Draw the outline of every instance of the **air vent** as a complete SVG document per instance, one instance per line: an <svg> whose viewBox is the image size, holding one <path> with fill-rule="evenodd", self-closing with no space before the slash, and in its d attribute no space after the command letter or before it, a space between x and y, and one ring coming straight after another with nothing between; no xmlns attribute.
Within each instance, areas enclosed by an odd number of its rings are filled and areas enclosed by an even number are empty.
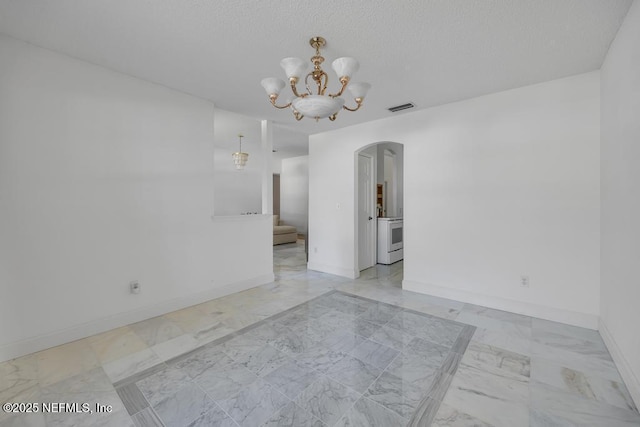
<svg viewBox="0 0 640 427"><path fill-rule="evenodd" d="M396 112L412 108L416 107L415 106L413 103L408 103L404 104L388 108L388 110L392 112Z"/></svg>

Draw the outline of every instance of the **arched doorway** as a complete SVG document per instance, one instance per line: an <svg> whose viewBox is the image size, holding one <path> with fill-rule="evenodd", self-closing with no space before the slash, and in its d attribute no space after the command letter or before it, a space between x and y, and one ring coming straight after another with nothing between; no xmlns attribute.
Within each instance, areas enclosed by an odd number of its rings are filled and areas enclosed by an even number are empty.
<svg viewBox="0 0 640 427"><path fill-rule="evenodd" d="M355 151L355 219L355 235L354 248L357 271L362 271L375 265L379 260L378 244L379 240L378 230L379 224L385 224L390 220L399 221L402 217L404 209L403 200L403 145L395 142L377 142Z"/></svg>

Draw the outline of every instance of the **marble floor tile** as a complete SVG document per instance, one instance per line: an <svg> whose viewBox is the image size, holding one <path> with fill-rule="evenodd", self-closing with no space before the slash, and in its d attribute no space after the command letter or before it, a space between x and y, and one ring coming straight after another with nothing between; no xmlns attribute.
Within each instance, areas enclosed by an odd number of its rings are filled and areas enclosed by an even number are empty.
<svg viewBox="0 0 640 427"><path fill-rule="evenodd" d="M234 337L220 345L220 349L231 358L235 359L246 356L260 349L263 345L267 344L267 340L262 340L252 336L240 335L235 337Z"/></svg>
<svg viewBox="0 0 640 427"><path fill-rule="evenodd" d="M381 327L368 338L373 341L395 349L403 353L412 351L408 347L409 343L415 339L415 336L401 329L395 328L387 324L387 325Z"/></svg>
<svg viewBox="0 0 640 427"><path fill-rule="evenodd" d="M305 410L300 407L293 402L291 402L274 414L262 427L325 427L325 424Z"/></svg>
<svg viewBox="0 0 640 427"><path fill-rule="evenodd" d="M505 372L498 375L473 367L461 365L457 372L443 401L447 405L472 416L486 423L498 426L527 426L529 422L529 386L528 379Z"/></svg>
<svg viewBox="0 0 640 427"><path fill-rule="evenodd" d="M323 345L317 345L304 352L295 356L295 358L298 362L302 366L324 373L336 363L347 355L347 353L332 350Z"/></svg>
<svg viewBox="0 0 640 427"><path fill-rule="evenodd" d="M264 379L280 392L292 400L293 400L305 389L320 377L321 374L316 371L304 367L294 360L291 360L265 376Z"/></svg>
<svg viewBox="0 0 640 427"><path fill-rule="evenodd" d="M357 317L354 321L351 327L354 333L363 337L368 338L372 336L379 328L380 330L381 325L377 323L371 322L362 318L363 317Z"/></svg>
<svg viewBox="0 0 640 427"><path fill-rule="evenodd" d="M351 388L360 393L364 393L368 388L378 377L382 373L382 369L373 366L351 356L346 356L332 366L326 371L326 375L338 382Z"/></svg>
<svg viewBox="0 0 640 427"><path fill-rule="evenodd" d="M529 340L532 338L532 328L521 324L490 317L473 313L462 311L455 320L458 322L468 324L476 327L500 332L520 339Z"/></svg>
<svg viewBox="0 0 640 427"><path fill-rule="evenodd" d="M515 335L504 331L497 331L478 327L473 336L473 340L479 342L513 352L529 356L532 354L532 340L527 338L523 338L519 335Z"/></svg>
<svg viewBox="0 0 640 427"><path fill-rule="evenodd" d="M231 418L217 405L206 413L187 426L189 427L238 427L238 424Z"/></svg>
<svg viewBox="0 0 640 427"><path fill-rule="evenodd" d="M316 322L322 323L332 327L337 330L344 329L346 325L352 325L358 317L355 315L337 311L335 310L331 310L322 316L316 319Z"/></svg>
<svg viewBox="0 0 640 427"><path fill-rule="evenodd" d="M362 396L355 404L337 423L335 427L378 427L401 426L406 425L407 421L396 413Z"/></svg>
<svg viewBox="0 0 640 427"><path fill-rule="evenodd" d="M149 346L153 346L184 334L185 332L174 322L168 319L164 316L159 316L130 325L130 327L138 336L142 340Z"/></svg>
<svg viewBox="0 0 640 427"><path fill-rule="evenodd" d="M439 363L435 363L427 358L417 354L400 354L391 363L385 371L401 379L404 384L410 383L415 386L420 390L426 390L432 384L438 373L441 364L444 359L440 359Z"/></svg>
<svg viewBox="0 0 640 427"><path fill-rule="evenodd" d="M433 419L441 404L441 402L430 398L426 398L421 401L412 416L407 425L408 427L412 427L431 426Z"/></svg>
<svg viewBox="0 0 640 427"><path fill-rule="evenodd" d="M463 364L461 364L454 377L451 388L463 388L467 390L474 390L484 395L515 402L526 403L529 401L529 378L507 370L501 370L489 371L484 366L480 368Z"/></svg>
<svg viewBox="0 0 640 427"><path fill-rule="evenodd" d="M349 354L358 359L370 365L372 365L381 369L385 369L399 353L397 350L391 348L370 340L365 340L351 351Z"/></svg>
<svg viewBox="0 0 640 427"><path fill-rule="evenodd" d="M572 337L595 342L601 342L602 339L598 331L565 324L537 318L532 318L532 331L537 332L543 331L568 337Z"/></svg>
<svg viewBox="0 0 640 427"><path fill-rule="evenodd" d="M13 402L15 397L25 391L38 385L37 357L31 355L0 363L0 402ZM2 419L0 414L0 420Z"/></svg>
<svg viewBox="0 0 640 427"><path fill-rule="evenodd" d="M420 355L425 361L425 363L431 366L436 367L440 366L446 357L450 350L448 347L418 338L414 338L406 345L404 353L408 355Z"/></svg>
<svg viewBox="0 0 640 427"><path fill-rule="evenodd" d="M491 425L463 412L457 410L443 403L442 403L431 424L432 427L492 427Z"/></svg>
<svg viewBox="0 0 640 427"><path fill-rule="evenodd" d="M195 379L207 370L223 370L228 366L235 362L221 350L220 346L209 345L200 349L193 351L182 357L174 359L168 362L168 365L174 366L183 372L191 378Z"/></svg>
<svg viewBox="0 0 640 427"><path fill-rule="evenodd" d="M8 416L3 420L3 418L0 418L0 427L47 427L45 418L44 414L40 413L30 413L28 414L19 414Z"/></svg>
<svg viewBox="0 0 640 427"><path fill-rule="evenodd" d="M411 299L409 299L402 302L401 306L408 309L430 315L440 318L450 320L455 320L459 313L459 311L455 309L431 304L418 301Z"/></svg>
<svg viewBox="0 0 640 427"><path fill-rule="evenodd" d="M490 318L519 325L528 328L532 328L532 318L528 316L489 308L468 303L467 302L459 313L467 313Z"/></svg>
<svg viewBox="0 0 640 427"><path fill-rule="evenodd" d="M295 355L303 353L318 344L318 342L312 338L298 330L294 330L292 331L286 332L275 339L270 340L269 344L281 351L290 355Z"/></svg>
<svg viewBox="0 0 640 427"><path fill-rule="evenodd" d="M179 336L155 345L151 347L152 351L163 361L166 361L197 348L201 346L200 342L191 335L189 334L184 334Z"/></svg>
<svg viewBox="0 0 640 427"><path fill-rule="evenodd" d="M155 366L164 363L151 349L146 349L116 360L103 364L103 369L114 383L120 381L133 375L144 371Z"/></svg>
<svg viewBox="0 0 640 427"><path fill-rule="evenodd" d="M258 376L237 362L226 365L222 370L206 370L193 380L200 385L209 396L217 402L239 392L247 386L258 380Z"/></svg>
<svg viewBox="0 0 640 427"><path fill-rule="evenodd" d="M185 427L202 416L210 410L216 407L214 402L210 398L202 389L195 384L190 383L178 389L175 393L153 406L155 411L166 427Z"/></svg>
<svg viewBox="0 0 640 427"><path fill-rule="evenodd" d="M178 389L187 385L190 379L186 373L175 367L168 367L154 374L135 383L135 385L140 391L151 405L156 405L175 393Z"/></svg>
<svg viewBox="0 0 640 427"><path fill-rule="evenodd" d="M571 422L576 425L595 426L623 426L640 425L640 414L636 411L617 407L606 403L595 401L555 387L532 380L531 387L531 409L537 412L539 420L544 413L546 417L561 418L565 423Z"/></svg>
<svg viewBox="0 0 640 427"><path fill-rule="evenodd" d="M265 319L267 315L260 313L253 313L245 312L239 311L241 312L227 313L224 314L219 317L220 322L226 327L232 330L236 331L252 324L260 321Z"/></svg>
<svg viewBox="0 0 640 427"><path fill-rule="evenodd" d="M400 378L388 372L383 372L379 378L369 387L364 396L391 410L404 418L410 418L424 397L424 391L409 382L405 382Z"/></svg>
<svg viewBox="0 0 640 427"><path fill-rule="evenodd" d="M123 386L115 389L118 395L122 401L129 415L133 415L149 407L149 403L145 397L140 391L138 387L134 384L128 384Z"/></svg>
<svg viewBox="0 0 640 427"><path fill-rule="evenodd" d="M46 386L78 374L95 368L100 365L98 358L90 346L87 340L74 341L74 342L56 347L36 353L35 355L37 363L38 377L39 385Z"/></svg>
<svg viewBox="0 0 640 427"><path fill-rule="evenodd" d="M218 321L207 325L198 330L193 332L192 335L198 342L201 345L205 345L228 335L236 331L223 323Z"/></svg>
<svg viewBox="0 0 640 427"><path fill-rule="evenodd" d="M70 393L77 394L99 392L112 392L114 388L111 381L102 368L98 367L65 379L53 384L46 386L40 388L43 395L57 395Z"/></svg>
<svg viewBox="0 0 640 427"><path fill-rule="evenodd" d="M581 354L565 349L547 345L536 342L531 342L531 359L551 360L564 366L570 367L578 371L587 372L599 377L610 379L617 382L622 382L620 375L613 361Z"/></svg>
<svg viewBox="0 0 640 427"><path fill-rule="evenodd" d="M135 426L138 427L164 427L161 420L153 410L153 409L149 407L141 411L131 417Z"/></svg>
<svg viewBox="0 0 640 427"><path fill-rule="evenodd" d="M126 411L123 408L122 410L114 411L110 413L96 414L98 413L88 414L45 414L45 418L47 427L75 427L79 426L88 427L112 427L110 426L134 427L134 423Z"/></svg>
<svg viewBox="0 0 640 427"><path fill-rule="evenodd" d="M63 411L45 413L45 419L48 426L66 426L85 425L89 426L110 425L117 425L116 421L120 421L124 425L132 425L131 420L122 401L113 387L105 391L102 384L96 387L96 382L101 382L78 377L66 380L62 383L44 388L41 395L41 402L87 403L88 407L80 409L71 413ZM112 412L97 413L96 404L112 406ZM87 389L97 389L97 391L91 391Z"/></svg>
<svg viewBox="0 0 640 427"><path fill-rule="evenodd" d="M121 358L148 348L148 345L138 337L130 327L126 326L87 338L88 343L94 351L101 363L105 363L116 360Z"/></svg>
<svg viewBox="0 0 640 427"><path fill-rule="evenodd" d="M525 377L530 377L531 365L530 357L506 350L493 346L471 340L462 359L462 363L469 366L473 366L480 369L484 369L494 373L498 370L503 370Z"/></svg>
<svg viewBox="0 0 640 427"><path fill-rule="evenodd" d="M546 346L565 350L590 357L602 359L606 361L612 361L611 357L602 339L598 341L591 339L588 340L576 337L569 337L565 335L541 330L534 330L532 333L532 338L534 342L542 344Z"/></svg>
<svg viewBox="0 0 640 427"><path fill-rule="evenodd" d="M298 311L293 311L281 317L278 317L276 320L269 322L278 332L283 332L291 329L300 327L309 321L310 317L306 313Z"/></svg>
<svg viewBox="0 0 640 427"><path fill-rule="evenodd" d="M274 414L285 406L291 402L267 382L261 379L257 379L254 383L228 398L217 400L220 407L234 420L241 426L246 427L260 426L271 418Z"/></svg>
<svg viewBox="0 0 640 427"><path fill-rule="evenodd" d="M460 332L457 337L455 342L451 347L451 351L452 351L461 355L465 353L470 342L476 331L476 327L469 325L465 325Z"/></svg>
<svg viewBox="0 0 640 427"><path fill-rule="evenodd" d="M400 310L398 307L378 303L369 308L368 310L361 314L358 318L364 320L377 324L381 326L389 322Z"/></svg>
<svg viewBox="0 0 640 427"><path fill-rule="evenodd" d="M492 396L486 396L471 389L459 388L452 385L445 397L442 403L451 407L458 413L467 414L473 419L477 419L486 424L497 427L527 427L529 424L529 407L527 403L514 402Z"/></svg>
<svg viewBox="0 0 640 427"><path fill-rule="evenodd" d="M0 403L17 403L38 402L42 402L43 396L40 388L38 385L25 389L9 398L11 400L5 400ZM39 417L28 417L32 414L18 414L2 410L0 413L0 426L4 427L5 422L9 425L21 425L20 422L39 422Z"/></svg>
<svg viewBox="0 0 640 427"><path fill-rule="evenodd" d="M282 352L267 344L266 344L253 353L236 358L237 361L251 371L258 375L263 377L283 365L293 360L290 356Z"/></svg>
<svg viewBox="0 0 640 427"><path fill-rule="evenodd" d="M532 368L531 379L557 388L574 394L581 397L605 403L625 409L638 411L625 385L621 383L608 379L599 377L568 368L562 366L545 360L534 358L532 361Z"/></svg>
<svg viewBox="0 0 640 427"><path fill-rule="evenodd" d="M396 329L401 329L414 336L439 344L451 347L454 343L462 329L463 325L442 319L439 319L432 316L427 316L405 311L394 317L387 325Z"/></svg>
<svg viewBox="0 0 640 427"><path fill-rule="evenodd" d="M358 393L347 387L327 377L323 376L306 389L296 398L295 403L302 408L321 420L328 425L334 425L351 407L360 397Z"/></svg>
<svg viewBox="0 0 640 427"><path fill-rule="evenodd" d="M347 353L352 351L367 340L363 336L342 330L335 332L330 336L321 341L320 344L324 345L330 350L338 352Z"/></svg>
<svg viewBox="0 0 640 427"><path fill-rule="evenodd" d="M163 317L176 324L185 332L194 332L218 321L217 319L224 313L220 311L207 312L209 311L203 309L198 305L196 305L172 312L164 315Z"/></svg>

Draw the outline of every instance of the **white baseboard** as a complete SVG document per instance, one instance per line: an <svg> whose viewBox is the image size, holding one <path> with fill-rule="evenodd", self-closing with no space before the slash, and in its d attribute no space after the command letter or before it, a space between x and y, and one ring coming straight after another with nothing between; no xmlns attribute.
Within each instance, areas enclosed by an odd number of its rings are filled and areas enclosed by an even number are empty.
<svg viewBox="0 0 640 427"><path fill-rule="evenodd" d="M340 267L332 266L313 262L309 261L307 265L307 269L310 270L336 275L344 277L351 279L355 279L359 276L359 272L356 272L352 270Z"/></svg>
<svg viewBox="0 0 640 427"><path fill-rule="evenodd" d="M473 304L543 319L596 330L598 329L598 315L591 314L566 310L518 301L492 296L485 295L454 289L446 288L426 283L408 280L403 280L402 285L403 289L406 290Z"/></svg>
<svg viewBox="0 0 640 427"><path fill-rule="evenodd" d="M599 331L606 346L613 359L628 390L637 408L640 407L640 381L631 368L627 360L624 356L606 325L600 317L599 326Z"/></svg>
<svg viewBox="0 0 640 427"><path fill-rule="evenodd" d="M183 296L148 306L98 319L47 334L7 344L0 346L0 362L8 360L87 337L113 329L124 326L191 306L274 281L274 274L270 273L242 281L216 287L205 291Z"/></svg>

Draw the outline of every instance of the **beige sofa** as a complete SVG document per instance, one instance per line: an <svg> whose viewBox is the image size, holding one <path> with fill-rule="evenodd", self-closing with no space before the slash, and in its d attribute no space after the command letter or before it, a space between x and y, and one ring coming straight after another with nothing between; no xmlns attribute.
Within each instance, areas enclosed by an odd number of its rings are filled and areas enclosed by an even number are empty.
<svg viewBox="0 0 640 427"><path fill-rule="evenodd" d="M288 243L295 243L297 239L297 231L296 227L287 225L283 225L280 220L279 215L273 215L273 245Z"/></svg>

